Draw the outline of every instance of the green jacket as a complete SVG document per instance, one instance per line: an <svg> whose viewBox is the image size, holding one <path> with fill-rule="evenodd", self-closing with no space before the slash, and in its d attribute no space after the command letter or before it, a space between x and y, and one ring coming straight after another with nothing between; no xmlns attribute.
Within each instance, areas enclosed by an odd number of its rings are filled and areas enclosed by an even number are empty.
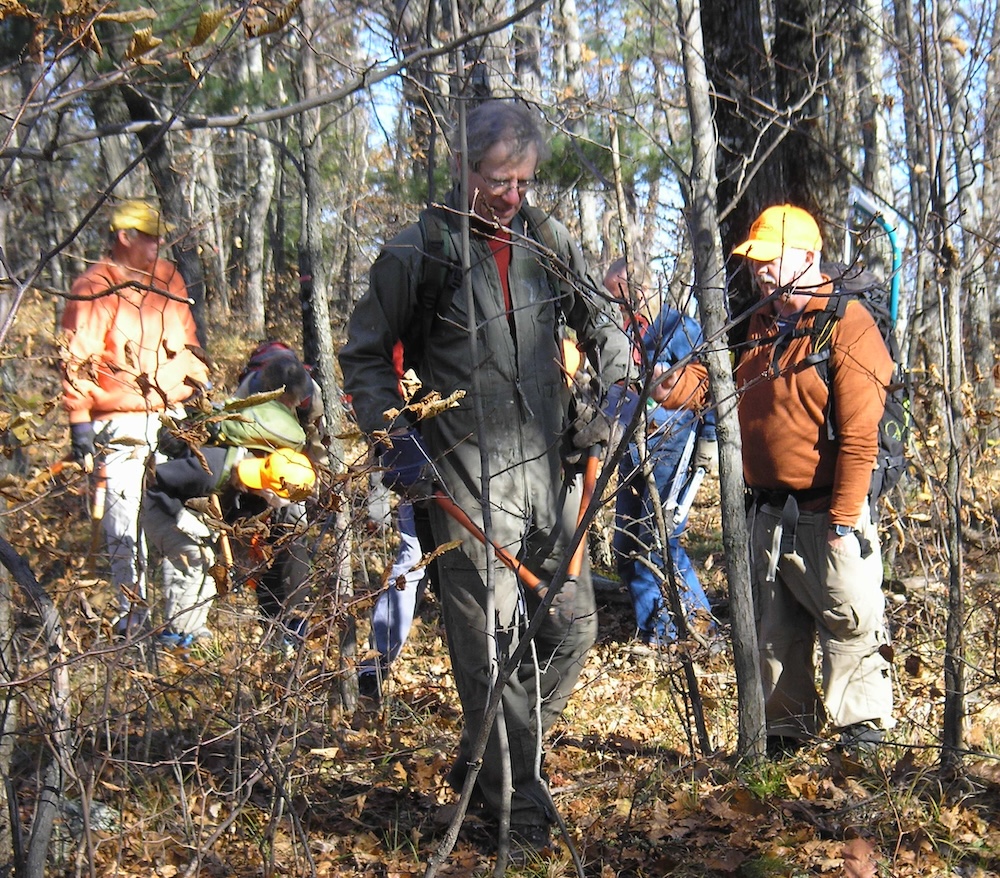
<svg viewBox="0 0 1000 878"><path fill-rule="evenodd" d="M557 264L569 266L576 278L558 283L556 297L537 244L528 238L520 215L513 224L514 246L508 275L512 309L507 314L499 274L487 240L488 228L474 223L471 239L471 277L476 325L475 355L469 341L466 290L458 289L424 341L416 370L424 386L446 396L460 389L467 394L458 407L421 423L420 431L431 452L440 458L460 456L466 463L464 476L476 476L479 442L485 442L495 469L557 454L566 425L569 392L560 365L558 320L574 329L605 387L626 377L631 361L629 346L612 307L598 293L580 251L562 225L553 220L559 252ZM351 397L359 427L368 434L390 427L382 412L403 406L393 361L394 347L420 317L418 294L423 271L423 241L419 225L415 223L386 244L371 270L369 288L358 303L349 321L347 342L340 354L345 390ZM477 438L473 375L476 374L487 431ZM461 253L458 215L452 224L453 253Z"/></svg>

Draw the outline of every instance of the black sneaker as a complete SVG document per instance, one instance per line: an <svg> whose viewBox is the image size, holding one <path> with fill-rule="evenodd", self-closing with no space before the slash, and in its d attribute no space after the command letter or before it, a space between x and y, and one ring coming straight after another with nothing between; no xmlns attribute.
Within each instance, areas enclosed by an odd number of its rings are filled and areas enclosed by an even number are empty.
<svg viewBox="0 0 1000 878"><path fill-rule="evenodd" d="M884 741L884 731L867 723L856 723L841 729L839 739L838 747L842 750L861 753L872 753L878 750L880 746Z"/></svg>

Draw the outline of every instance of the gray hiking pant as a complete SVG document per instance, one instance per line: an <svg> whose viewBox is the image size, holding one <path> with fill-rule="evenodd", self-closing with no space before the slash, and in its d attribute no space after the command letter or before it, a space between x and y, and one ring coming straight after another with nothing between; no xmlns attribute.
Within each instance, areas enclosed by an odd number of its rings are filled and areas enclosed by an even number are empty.
<svg viewBox="0 0 1000 878"><path fill-rule="evenodd" d="M886 730L894 725L889 639L884 620L885 603L881 588L883 570L877 531L866 505L855 526L861 537L871 545L871 554L862 558L860 540L846 552L831 551L827 543L829 513L800 511L793 551L774 557L774 534L782 514L781 508L765 504L749 511L755 610L768 735L795 737L817 735L826 717L836 729L866 721ZM817 633L822 657L822 699L816 689L814 653ZM776 562L774 581L768 581L768 569Z"/></svg>
<svg viewBox="0 0 1000 878"><path fill-rule="evenodd" d="M540 739L564 709L597 634L596 607L587 559L576 590L575 619L570 626L547 614L533 644L503 687L502 708L492 729L477 782L478 792L492 814L501 814L504 764L508 760L512 784L511 823L546 826L553 818L535 768L540 754ZM494 565L496 642L492 645L487 634L486 553L484 547L438 507L431 506L431 519L436 541L463 540L461 549L448 552L439 558L441 603L453 669L466 720L459 752L448 780L459 789L464 781L495 677L501 672L489 657L496 654L501 668L519 643L526 616L538 608L537 596L522 591L513 573L498 562ZM578 481L555 485L527 464L504 471L491 480L493 540L521 558L545 580L544 571L553 572L576 526L581 490ZM456 501L477 524L482 525L479 502L459 481L453 489Z"/></svg>

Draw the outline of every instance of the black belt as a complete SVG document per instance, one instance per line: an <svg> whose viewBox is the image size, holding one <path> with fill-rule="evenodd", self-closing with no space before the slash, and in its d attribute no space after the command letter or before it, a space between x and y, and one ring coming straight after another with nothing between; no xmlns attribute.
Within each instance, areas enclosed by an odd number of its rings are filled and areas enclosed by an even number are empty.
<svg viewBox="0 0 1000 878"><path fill-rule="evenodd" d="M779 508L783 508L789 498L794 498L799 505L832 497L832 486L795 490L771 490L755 488L750 488L754 504L758 506L767 505Z"/></svg>
<svg viewBox="0 0 1000 878"><path fill-rule="evenodd" d="M832 488L814 488L794 491L767 491L756 489L751 489L754 506L766 505L782 509L780 524L780 554L789 554L794 550L800 503L813 501L831 497ZM854 533L858 540L862 557L866 558L871 554L872 548L870 541L855 529Z"/></svg>

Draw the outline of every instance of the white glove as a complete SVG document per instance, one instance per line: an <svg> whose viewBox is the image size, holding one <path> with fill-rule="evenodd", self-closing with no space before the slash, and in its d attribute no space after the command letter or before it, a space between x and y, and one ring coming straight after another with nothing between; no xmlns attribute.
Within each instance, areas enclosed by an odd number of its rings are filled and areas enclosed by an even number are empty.
<svg viewBox="0 0 1000 878"><path fill-rule="evenodd" d="M692 462L693 469L703 468L708 475L718 476L719 460L718 443L716 440L699 437L696 444Z"/></svg>

